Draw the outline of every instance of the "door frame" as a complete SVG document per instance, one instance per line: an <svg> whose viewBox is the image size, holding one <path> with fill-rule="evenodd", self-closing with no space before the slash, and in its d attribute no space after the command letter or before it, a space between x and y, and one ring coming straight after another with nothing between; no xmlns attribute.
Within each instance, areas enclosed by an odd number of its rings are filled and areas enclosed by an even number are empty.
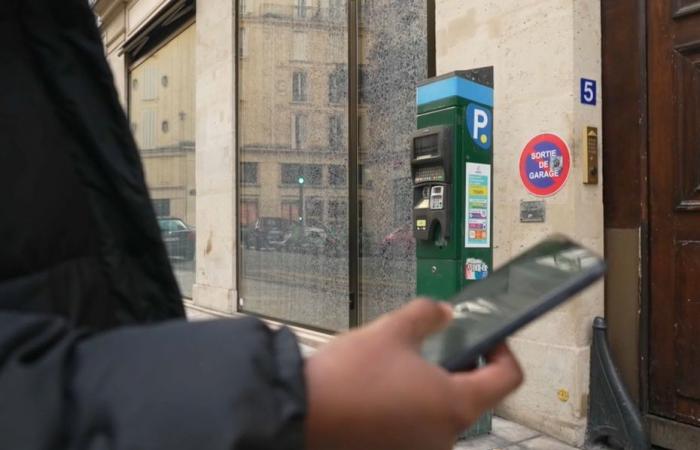
<svg viewBox="0 0 700 450"><path fill-rule="evenodd" d="M625 167L627 176L604 177L604 193L606 244L606 256L611 263L611 270L607 278L605 305L611 348L616 361L623 361L624 351L633 348L638 356L635 364L618 364L621 373L638 404L644 418L653 444L667 448L682 450L691 447L693 442L700 442L700 428L673 421L653 415L649 410L649 356L650 296L649 169L648 76L648 34L647 7L649 0L622 2L615 0L601 0L602 35L603 88L603 168L614 174L614 167ZM637 289L632 300L620 309L614 287L626 283L622 288L629 290L630 277L622 266L617 266L611 262L631 259L636 262ZM608 242L610 236L636 236L636 246L621 246L614 242Z"/></svg>

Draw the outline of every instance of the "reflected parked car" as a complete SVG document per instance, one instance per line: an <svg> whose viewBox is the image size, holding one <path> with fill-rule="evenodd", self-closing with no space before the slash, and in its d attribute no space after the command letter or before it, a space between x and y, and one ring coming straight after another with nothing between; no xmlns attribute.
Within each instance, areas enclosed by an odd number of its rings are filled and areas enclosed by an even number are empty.
<svg viewBox="0 0 700 450"><path fill-rule="evenodd" d="M308 254L321 254L331 256L339 256L346 250L339 239L331 230L320 224L307 225L305 226L295 223L286 234L284 238L283 244L280 249L287 251Z"/></svg>
<svg viewBox="0 0 700 450"><path fill-rule="evenodd" d="M286 219L275 217L260 217L251 225L242 229L242 238L246 248L254 248L258 250L265 249L278 249L284 245L285 237L288 233L293 223Z"/></svg>
<svg viewBox="0 0 700 450"><path fill-rule="evenodd" d="M379 248L380 255L384 257L394 257L409 258L415 256L416 244L413 232L412 224L408 223L394 230L383 238Z"/></svg>
<svg viewBox="0 0 700 450"><path fill-rule="evenodd" d="M183 220L173 217L158 217L158 222L163 240L165 244L168 254L171 259L182 259L188 261L194 259L196 238L194 228L187 225Z"/></svg>

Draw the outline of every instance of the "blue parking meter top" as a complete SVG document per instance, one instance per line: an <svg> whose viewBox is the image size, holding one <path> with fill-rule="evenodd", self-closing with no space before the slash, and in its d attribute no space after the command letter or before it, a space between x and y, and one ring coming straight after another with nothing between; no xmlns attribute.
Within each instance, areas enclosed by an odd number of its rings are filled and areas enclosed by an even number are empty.
<svg viewBox="0 0 700 450"><path fill-rule="evenodd" d="M489 67L475 70L453 72L437 77L426 80L418 84L416 98L420 113L439 108L456 105L465 102L476 102L488 107L493 107L493 68Z"/></svg>

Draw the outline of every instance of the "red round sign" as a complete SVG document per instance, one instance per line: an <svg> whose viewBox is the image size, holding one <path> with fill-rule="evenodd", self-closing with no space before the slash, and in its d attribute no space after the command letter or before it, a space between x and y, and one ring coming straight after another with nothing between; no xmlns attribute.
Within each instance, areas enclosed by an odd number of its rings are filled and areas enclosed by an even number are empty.
<svg viewBox="0 0 700 450"><path fill-rule="evenodd" d="M566 142L556 135L548 133L535 136L526 146L522 153L519 166L521 179L527 190L532 194L539 196L551 196L558 192L564 185L569 175L571 164L570 152Z"/></svg>

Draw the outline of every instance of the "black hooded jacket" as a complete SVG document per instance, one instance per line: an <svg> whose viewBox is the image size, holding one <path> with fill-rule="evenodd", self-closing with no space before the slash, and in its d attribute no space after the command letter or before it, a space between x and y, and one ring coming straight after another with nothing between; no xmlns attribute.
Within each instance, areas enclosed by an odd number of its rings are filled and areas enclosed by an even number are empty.
<svg viewBox="0 0 700 450"><path fill-rule="evenodd" d="M273 332L255 318L190 324L184 321L183 306L150 201L139 156L117 96L94 17L85 0L1 0L0 5L0 189L0 317L0 450L87 449L91 450L294 449L303 448L303 421L306 406L302 363L294 336L287 330Z"/></svg>

